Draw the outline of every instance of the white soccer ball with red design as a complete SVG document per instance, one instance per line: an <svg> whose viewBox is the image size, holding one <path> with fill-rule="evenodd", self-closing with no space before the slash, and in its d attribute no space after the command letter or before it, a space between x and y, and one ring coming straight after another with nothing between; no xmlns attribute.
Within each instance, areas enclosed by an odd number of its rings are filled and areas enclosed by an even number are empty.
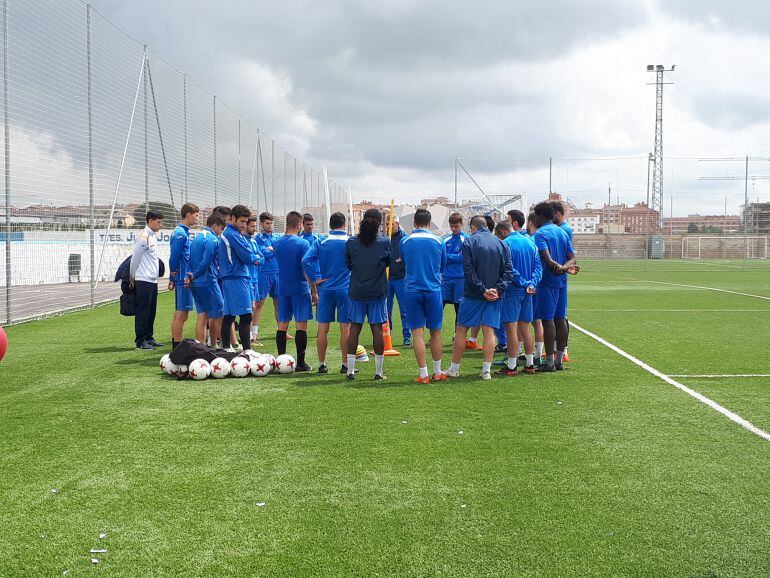
<svg viewBox="0 0 770 578"><path fill-rule="evenodd" d="M269 374L273 369L271 361L265 356L258 356L257 358L251 361L251 371L252 375L259 377L265 376Z"/></svg>
<svg viewBox="0 0 770 578"><path fill-rule="evenodd" d="M175 374L178 378L186 378L188 375L188 366L186 365L178 365Z"/></svg>
<svg viewBox="0 0 770 578"><path fill-rule="evenodd" d="M204 380L210 376L211 372L211 367L208 361L201 359L196 359L190 363L188 370L189 376L194 380Z"/></svg>
<svg viewBox="0 0 770 578"><path fill-rule="evenodd" d="M272 370L276 369L276 359L273 355L269 354L263 354L263 357L267 358L269 362L272 369Z"/></svg>
<svg viewBox="0 0 770 578"><path fill-rule="evenodd" d="M242 352L242 355L246 357L251 361L255 360L260 354L251 349L247 349Z"/></svg>
<svg viewBox="0 0 770 578"><path fill-rule="evenodd" d="M295 371L296 364L295 360L292 356L287 354L284 354L277 357L275 361L276 365L276 370L278 373L285 374L291 373Z"/></svg>
<svg viewBox="0 0 770 578"><path fill-rule="evenodd" d="M230 363L231 370L230 374L234 377L242 378L248 375L250 370L250 363L248 359L242 356L234 357Z"/></svg>
<svg viewBox="0 0 770 578"><path fill-rule="evenodd" d="M211 368L211 377L217 379L221 379L227 377L230 373L231 369L230 362L226 359L219 357L213 360L210 364Z"/></svg>
<svg viewBox="0 0 770 578"><path fill-rule="evenodd" d="M178 369L177 365L170 361L170 354L165 354L161 359L159 365L162 371L168 375L175 375Z"/></svg>

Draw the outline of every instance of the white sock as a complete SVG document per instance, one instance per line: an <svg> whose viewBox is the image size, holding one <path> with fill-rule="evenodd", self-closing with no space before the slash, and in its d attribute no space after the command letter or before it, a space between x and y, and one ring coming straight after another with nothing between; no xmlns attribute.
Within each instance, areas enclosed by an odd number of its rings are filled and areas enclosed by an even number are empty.
<svg viewBox="0 0 770 578"><path fill-rule="evenodd" d="M554 350L555 352L558 348L557 341L554 341Z"/></svg>
<svg viewBox="0 0 770 578"><path fill-rule="evenodd" d="M354 354L347 354L347 374L349 375L354 374L354 370L356 359L356 355Z"/></svg>
<svg viewBox="0 0 770 578"><path fill-rule="evenodd" d="M544 342L536 342L535 345L535 349L534 356L539 358L543 355L542 354L544 347Z"/></svg>
<svg viewBox="0 0 770 578"><path fill-rule="evenodd" d="M523 343L520 343L519 346L518 355L520 355L524 354L524 347Z"/></svg>
<svg viewBox="0 0 770 578"><path fill-rule="evenodd" d="M517 363L517 358L515 357L510 357L510 355L507 359L507 363L508 369L512 370L516 369Z"/></svg>
<svg viewBox="0 0 770 578"><path fill-rule="evenodd" d="M478 342L477 341L477 338L471 337L469 337L468 340L474 343Z"/></svg>
<svg viewBox="0 0 770 578"><path fill-rule="evenodd" d="M455 363L453 362L450 364L449 371L455 372L455 371L459 372L460 368L460 367L459 363Z"/></svg>
<svg viewBox="0 0 770 578"><path fill-rule="evenodd" d="M482 365L482 373L491 373L491 367L492 363L490 362L483 362Z"/></svg>
<svg viewBox="0 0 770 578"><path fill-rule="evenodd" d="M384 355L375 355L375 373L382 376L383 374L384 359Z"/></svg>
<svg viewBox="0 0 770 578"><path fill-rule="evenodd" d="M442 370L441 367L441 360L436 361L435 359L433 362L433 372L437 374L440 374Z"/></svg>
<svg viewBox="0 0 770 578"><path fill-rule="evenodd" d="M565 347L563 352L566 356L568 352L568 347L565 346Z"/></svg>
<svg viewBox="0 0 770 578"><path fill-rule="evenodd" d="M253 325L252 328L253 334L256 336L260 335L259 334L259 326L257 325Z"/></svg>
<svg viewBox="0 0 770 578"><path fill-rule="evenodd" d="M427 367L421 367L420 369L419 367L420 377L423 378L427 378L428 376L428 371Z"/></svg>
<svg viewBox="0 0 770 578"><path fill-rule="evenodd" d="M527 367L530 367L534 365L534 354L525 354L526 362L525 362Z"/></svg>

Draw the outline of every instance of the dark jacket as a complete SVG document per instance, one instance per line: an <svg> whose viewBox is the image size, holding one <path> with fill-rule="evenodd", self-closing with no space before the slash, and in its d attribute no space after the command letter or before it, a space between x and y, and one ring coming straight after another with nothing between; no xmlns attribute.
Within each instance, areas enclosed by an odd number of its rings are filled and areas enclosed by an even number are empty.
<svg viewBox="0 0 770 578"><path fill-rule="evenodd" d="M345 260L347 267L351 272L349 291L349 298L359 301L376 301L387 297L387 280L385 270L391 263L391 244L387 237L379 235L372 245L368 247L362 244L357 236L353 236L346 242L345 251Z"/></svg>
<svg viewBox="0 0 770 578"><path fill-rule="evenodd" d="M389 280L397 280L405 278L406 270L401 253L400 242L404 237L408 236L403 229L399 228L399 231L392 236L390 241L391 247L391 263L389 271Z"/></svg>
<svg viewBox="0 0 770 578"><path fill-rule="evenodd" d="M483 299L485 290L493 288L497 289L500 299L504 296L508 287L515 278L521 279L519 275L513 271L509 250L502 241L489 232L485 227L478 230L465 240L462 249L465 279L464 297Z"/></svg>

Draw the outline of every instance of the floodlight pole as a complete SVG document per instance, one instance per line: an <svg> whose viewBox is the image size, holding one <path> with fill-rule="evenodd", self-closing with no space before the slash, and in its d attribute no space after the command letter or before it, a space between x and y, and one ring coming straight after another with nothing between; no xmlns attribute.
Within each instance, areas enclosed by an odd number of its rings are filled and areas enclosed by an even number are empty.
<svg viewBox="0 0 770 578"><path fill-rule="evenodd" d="M744 191L744 243L745 259L748 259L748 244L747 240L748 232L748 221L747 217L748 203L748 181L749 159L748 154L745 158L745 168ZM743 264L746 266L746 263Z"/></svg>
<svg viewBox="0 0 770 578"><path fill-rule="evenodd" d="M458 160L455 156L454 169L454 198L455 208L457 208L458 204L458 166L457 168Z"/></svg>
<svg viewBox="0 0 770 578"><path fill-rule="evenodd" d="M9 115L8 81L9 51L8 0L3 0L3 43L4 47L3 60L3 95L4 117L4 158L5 162L4 171L5 203L5 282L6 322L11 323L11 284L12 280L11 261L11 183Z"/></svg>
<svg viewBox="0 0 770 578"><path fill-rule="evenodd" d="M648 65L647 71L656 73L656 107L655 126L654 159L652 185L651 208L658 212L659 226L662 230L663 218L663 96L664 72L674 72L675 65L668 69L661 65Z"/></svg>
<svg viewBox="0 0 770 578"><path fill-rule="evenodd" d="M92 71L91 48L91 5L87 4L86 8L87 40L86 52L87 56L87 102L88 136L88 169L89 191L89 244L90 266L90 305L94 308L95 302L95 236L94 177L93 154L93 134L92 111Z"/></svg>
<svg viewBox="0 0 770 578"><path fill-rule="evenodd" d="M326 209L326 220L327 224L330 220L331 212L331 202L330 198L329 185L328 174L326 166L323 166L324 189L324 193Z"/></svg>

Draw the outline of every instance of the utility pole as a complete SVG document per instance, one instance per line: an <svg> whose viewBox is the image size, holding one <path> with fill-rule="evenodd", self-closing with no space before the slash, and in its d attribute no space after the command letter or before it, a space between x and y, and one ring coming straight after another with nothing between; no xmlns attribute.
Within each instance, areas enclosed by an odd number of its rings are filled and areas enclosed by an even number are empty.
<svg viewBox="0 0 770 578"><path fill-rule="evenodd" d="M664 82L664 72L672 72L676 69L674 64L669 70L663 65L647 65L647 72L655 72L656 76L656 101L655 134L653 161L653 170L651 204L652 209L658 211L659 217L659 224L662 228L663 210L663 88L664 84L673 84Z"/></svg>

